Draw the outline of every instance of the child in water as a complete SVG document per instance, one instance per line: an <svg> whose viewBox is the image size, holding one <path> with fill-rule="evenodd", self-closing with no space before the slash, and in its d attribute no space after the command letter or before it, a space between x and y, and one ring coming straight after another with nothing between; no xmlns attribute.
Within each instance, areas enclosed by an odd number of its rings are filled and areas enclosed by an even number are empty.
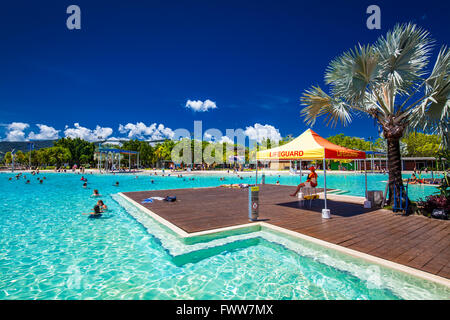
<svg viewBox="0 0 450 320"><path fill-rule="evenodd" d="M83 213L83 215L89 215L90 218L97 218L101 217L103 212L107 209L106 205L104 205L103 201L99 200L95 206L94 207L92 212L88 213Z"/></svg>

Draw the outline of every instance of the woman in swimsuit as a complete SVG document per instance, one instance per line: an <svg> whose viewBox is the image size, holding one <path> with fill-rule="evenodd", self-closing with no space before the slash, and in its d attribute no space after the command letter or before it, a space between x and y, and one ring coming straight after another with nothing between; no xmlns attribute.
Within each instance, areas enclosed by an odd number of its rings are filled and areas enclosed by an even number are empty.
<svg viewBox="0 0 450 320"><path fill-rule="evenodd" d="M314 168L313 166L309 168L311 172L308 175L306 182L302 183L298 185L296 190L293 194L289 195L295 197L302 187L316 187L317 185L317 177L318 177L315 171L315 166Z"/></svg>

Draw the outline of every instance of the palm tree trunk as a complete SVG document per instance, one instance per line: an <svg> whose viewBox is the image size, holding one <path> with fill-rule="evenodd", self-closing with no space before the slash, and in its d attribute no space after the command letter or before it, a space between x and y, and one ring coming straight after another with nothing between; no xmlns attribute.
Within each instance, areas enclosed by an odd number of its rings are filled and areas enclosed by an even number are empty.
<svg viewBox="0 0 450 320"><path fill-rule="evenodd" d="M392 205L394 198L394 187L396 192L397 201L402 201L406 201L406 195L403 196L401 200L398 198L399 194L398 190L403 186L403 182L401 172L401 163L400 142L400 138L394 137L387 137L388 156L388 160L389 178L388 182L389 184L389 197L387 203Z"/></svg>

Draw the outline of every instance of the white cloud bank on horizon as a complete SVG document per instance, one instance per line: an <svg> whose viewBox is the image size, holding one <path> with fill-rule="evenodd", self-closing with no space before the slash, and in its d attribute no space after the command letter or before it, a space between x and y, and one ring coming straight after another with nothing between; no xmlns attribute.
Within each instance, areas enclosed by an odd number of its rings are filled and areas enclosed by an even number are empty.
<svg viewBox="0 0 450 320"><path fill-rule="evenodd" d="M216 103L208 99L204 101L198 100L187 100L185 107L189 109L191 109L196 112L205 112L209 110L210 109L216 109L217 107Z"/></svg>
<svg viewBox="0 0 450 320"><path fill-rule="evenodd" d="M56 130L55 128L42 124L36 124L40 131L36 135L33 131L29 133L28 138L30 140L55 140L59 139L59 134L60 130Z"/></svg>
<svg viewBox="0 0 450 320"><path fill-rule="evenodd" d="M15 142L20 141L25 141L25 132L24 132L28 127L29 129L29 124L21 122L13 122L7 125L6 126L6 137L2 140L5 141Z"/></svg>
<svg viewBox="0 0 450 320"><path fill-rule="evenodd" d="M127 134L128 139L138 139L153 140L172 139L174 135L174 131L170 128L166 127L162 124L156 125L158 124L154 123L149 126L142 122L137 122L136 124L130 123L125 125L119 124L119 132L123 134Z"/></svg>
<svg viewBox="0 0 450 320"><path fill-rule="evenodd" d="M256 141L260 143L265 139L270 139L274 143L279 142L282 138L280 133L278 129L271 125L267 124L263 125L256 122L253 126L247 126L243 132L245 136L249 137L249 140ZM230 143L234 145L235 141L229 137L225 135L222 136L209 133L210 132L204 132L204 140L209 142Z"/></svg>
<svg viewBox="0 0 450 320"><path fill-rule="evenodd" d="M42 124L35 124L39 129L38 133L31 131L27 136L25 131L31 127L28 123L18 122L11 122L13 123L3 125L6 129L6 137L2 140L11 142L35 140L53 140L61 138L59 134L61 130L57 130L53 127ZM128 135L125 139L155 140L172 139L176 133L170 128L166 127L162 124L154 123L148 126L141 121L136 123L128 123L125 125L119 124L119 133ZM90 129L82 126L78 123L74 123L74 127L65 126L64 133L64 137L76 138L80 138L91 142L99 140L99 136L103 140L107 139L113 141L124 140L124 138L118 137L112 137L113 129L108 127L102 127L98 124L95 129ZM250 139L260 143L265 139L269 139L273 142L279 142L282 138L278 130L273 125L256 123L252 126L247 126L243 133ZM234 143L235 142L226 135L212 139L212 134L205 133L204 139L207 141L215 140L218 142Z"/></svg>
<svg viewBox="0 0 450 320"><path fill-rule="evenodd" d="M95 141L107 139L112 135L114 129L107 127L100 127L98 124L94 130L88 129L90 128L83 127L78 123L74 123L73 129L66 125L64 131L65 137L76 138L83 139L90 142Z"/></svg>
<svg viewBox="0 0 450 320"><path fill-rule="evenodd" d="M281 134L280 134L278 129L277 129L273 126L268 124L262 125L258 123L257 123L253 125L255 126L248 126L244 132L249 138L249 139L259 142L257 143L261 143L263 139L269 139L273 142L277 142L281 140L282 139Z"/></svg>

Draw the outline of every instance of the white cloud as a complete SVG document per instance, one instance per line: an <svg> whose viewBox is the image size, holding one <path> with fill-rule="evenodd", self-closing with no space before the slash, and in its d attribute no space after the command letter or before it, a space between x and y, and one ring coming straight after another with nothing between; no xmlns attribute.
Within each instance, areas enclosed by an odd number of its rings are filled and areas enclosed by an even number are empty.
<svg viewBox="0 0 450 320"><path fill-rule="evenodd" d="M65 137L76 138L80 138L89 141L96 141L100 139L106 139L113 134L113 129L106 127L100 127L98 124L94 130L83 127L78 123L74 123L74 127L72 129L66 125L64 131Z"/></svg>
<svg viewBox="0 0 450 320"><path fill-rule="evenodd" d="M221 143L234 144L234 141L227 136L223 136L219 141Z"/></svg>
<svg viewBox="0 0 450 320"><path fill-rule="evenodd" d="M185 107L191 109L196 112L204 112L209 110L210 109L215 109L217 108L216 103L208 99L204 101L199 100L193 101L195 100L187 100Z"/></svg>
<svg viewBox="0 0 450 320"><path fill-rule="evenodd" d="M220 135L221 136L214 136L214 134L211 134L207 132L205 132L204 135L204 140L209 142L226 143L234 144L234 141L231 139L229 137Z"/></svg>
<svg viewBox="0 0 450 320"><path fill-rule="evenodd" d="M30 132L28 136L29 141L30 140L55 140L59 138L59 134L60 130L56 130L55 128L42 124L36 124L40 131L36 135L34 132Z"/></svg>
<svg viewBox="0 0 450 320"><path fill-rule="evenodd" d="M147 139L152 140L171 139L174 135L173 129L166 127L162 124L156 125L158 124L154 123L149 126L142 122L139 122L135 124L129 123L125 125L119 124L119 132L123 134L127 134L128 139Z"/></svg>
<svg viewBox="0 0 450 320"><path fill-rule="evenodd" d="M6 126L6 137L3 141L12 141L10 142L17 141L25 141L25 129L29 128L29 124L20 122L13 122L7 125Z"/></svg>
<svg viewBox="0 0 450 320"><path fill-rule="evenodd" d="M281 134L280 136L279 130L272 126L267 124L266 125L262 125L258 123L257 123L253 126L246 127L246 130L243 132L252 140L254 140L260 143L264 138L269 139L274 142L277 142L282 139Z"/></svg>

